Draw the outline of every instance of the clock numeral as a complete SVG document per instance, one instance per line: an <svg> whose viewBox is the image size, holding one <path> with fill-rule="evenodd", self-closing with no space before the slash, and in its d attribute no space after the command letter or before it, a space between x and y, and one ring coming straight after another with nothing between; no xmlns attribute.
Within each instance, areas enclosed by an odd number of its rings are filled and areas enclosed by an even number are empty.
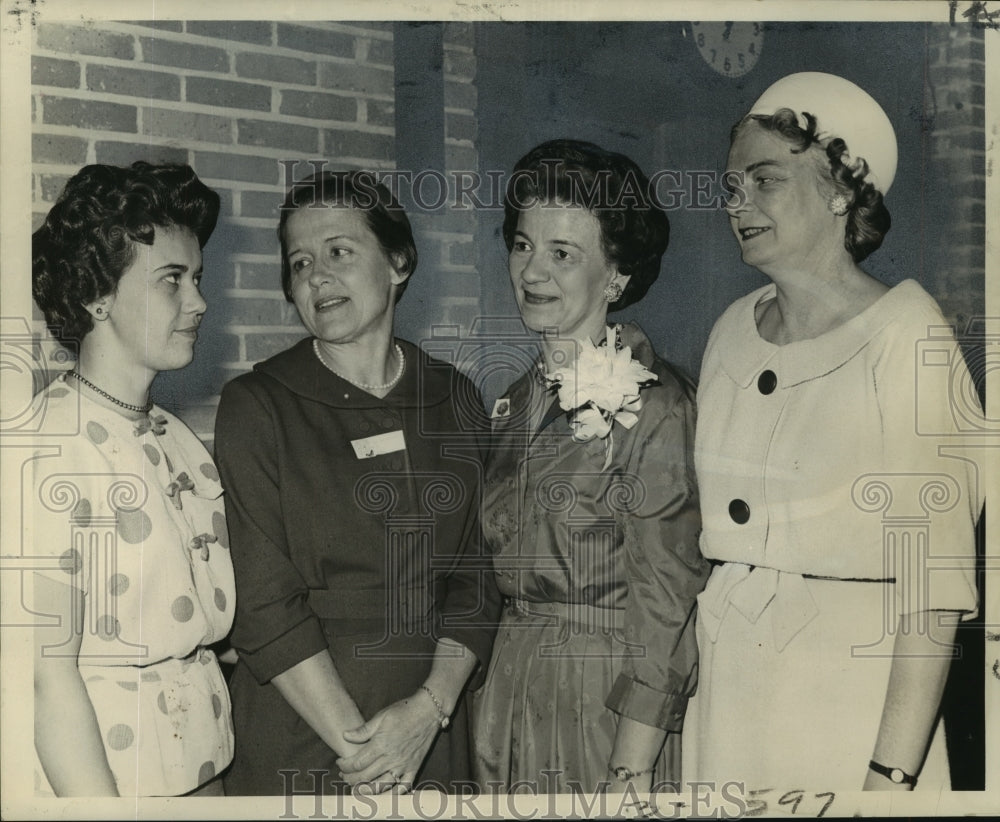
<svg viewBox="0 0 1000 822"><path fill-rule="evenodd" d="M759 24L759 23L754 22L753 25L754 37L757 37L761 32L761 28Z"/></svg>
<svg viewBox="0 0 1000 822"><path fill-rule="evenodd" d="M738 59L738 63L740 68L745 68L745 59L744 54L741 52L737 55Z"/></svg>
<svg viewBox="0 0 1000 822"><path fill-rule="evenodd" d="M712 54L711 61L714 65L716 58L716 50L712 48L711 52Z"/></svg>
<svg viewBox="0 0 1000 822"><path fill-rule="evenodd" d="M697 39L697 43L699 48L703 48L705 44L705 37L703 32L699 32Z"/></svg>
<svg viewBox="0 0 1000 822"><path fill-rule="evenodd" d="M724 71L728 73L729 72L730 72L732 67L731 64L730 59L727 57L724 62Z"/></svg>
<svg viewBox="0 0 1000 822"><path fill-rule="evenodd" d="M756 54L756 46L755 42L751 42L747 51L751 54Z"/></svg>

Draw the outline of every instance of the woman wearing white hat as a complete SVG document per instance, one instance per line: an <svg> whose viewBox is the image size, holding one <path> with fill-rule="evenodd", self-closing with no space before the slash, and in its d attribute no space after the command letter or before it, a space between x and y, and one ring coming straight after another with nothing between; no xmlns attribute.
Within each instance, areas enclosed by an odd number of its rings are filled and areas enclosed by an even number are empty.
<svg viewBox="0 0 1000 822"><path fill-rule="evenodd" d="M718 320L706 348L701 375L696 460L703 520L702 551L718 563L699 602L698 635L701 663L699 691L689 707L684 734L684 780L744 781L747 788L878 790L948 787L947 758L938 713L957 621L975 612L974 524L983 504L975 463L943 448L957 433L948 385L970 381L953 336L927 338L947 324L933 299L912 279L889 288L858 267L881 243L891 221L883 202L896 170L896 140L891 124L881 107L859 87L839 77L809 71L775 82L733 130L727 170L734 189L726 211L744 260L773 281L736 302ZM962 398L972 416L982 414L975 399Z"/></svg>

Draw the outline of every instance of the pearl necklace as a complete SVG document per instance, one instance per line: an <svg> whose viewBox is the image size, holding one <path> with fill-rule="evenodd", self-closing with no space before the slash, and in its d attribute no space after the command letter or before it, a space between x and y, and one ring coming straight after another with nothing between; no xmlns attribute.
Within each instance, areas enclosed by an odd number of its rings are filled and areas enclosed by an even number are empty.
<svg viewBox="0 0 1000 822"><path fill-rule="evenodd" d="M97 386L86 379L75 370L72 369L66 372L66 376L74 378L95 392L114 404L127 410L135 413L148 414L153 407L153 402L149 401L145 404L141 406L127 403L118 399L104 391Z"/></svg>
<svg viewBox="0 0 1000 822"><path fill-rule="evenodd" d="M355 386L370 392L388 390L395 386L400 379L404 370L405 358L403 350L399 345L395 343L395 350L398 360L398 366L396 372L389 382L382 384L371 384L355 381L341 374L326 361L321 351L318 339L314 338L313 343L313 350L320 363L335 375Z"/></svg>

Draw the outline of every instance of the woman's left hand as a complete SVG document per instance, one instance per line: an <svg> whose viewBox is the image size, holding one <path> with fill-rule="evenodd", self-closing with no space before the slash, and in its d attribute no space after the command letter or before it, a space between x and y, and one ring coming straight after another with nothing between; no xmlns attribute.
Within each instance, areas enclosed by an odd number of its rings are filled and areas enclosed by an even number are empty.
<svg viewBox="0 0 1000 822"><path fill-rule="evenodd" d="M418 692L409 698L395 702L377 713L361 727L343 732L345 740L362 746L361 750L349 757L337 759L337 764L345 781L354 787L365 785L375 794L394 788L405 790L409 789L440 728L437 711L430 699Z"/></svg>

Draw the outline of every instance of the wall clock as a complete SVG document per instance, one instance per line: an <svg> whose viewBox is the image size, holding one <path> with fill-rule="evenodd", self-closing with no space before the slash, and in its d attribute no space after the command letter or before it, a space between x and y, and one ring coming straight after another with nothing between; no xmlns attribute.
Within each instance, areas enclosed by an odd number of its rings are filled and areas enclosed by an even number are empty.
<svg viewBox="0 0 1000 822"><path fill-rule="evenodd" d="M739 77L750 71L760 56L763 43L763 25L755 22L713 22L691 22L691 29L695 44L706 63L721 75L729 77Z"/></svg>

